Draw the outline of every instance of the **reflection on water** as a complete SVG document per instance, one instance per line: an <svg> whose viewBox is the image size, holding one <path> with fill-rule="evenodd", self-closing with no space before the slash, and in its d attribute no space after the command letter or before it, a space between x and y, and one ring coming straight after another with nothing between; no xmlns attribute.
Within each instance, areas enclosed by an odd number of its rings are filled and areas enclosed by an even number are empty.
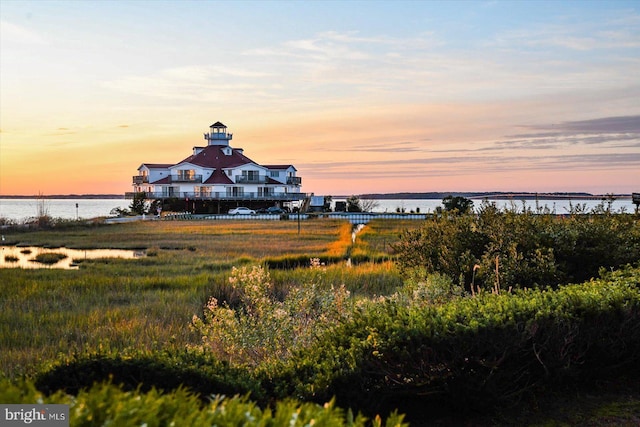
<svg viewBox="0 0 640 427"><path fill-rule="evenodd" d="M32 269L45 268L68 269L78 269L77 262L85 259L108 258L117 258L132 259L146 256L143 251L111 249L92 249L84 250L80 249L56 248L28 247L6 246L1 246L0 268L25 268ZM43 254L58 254L66 256L55 263L49 264L36 261L37 257Z"/></svg>

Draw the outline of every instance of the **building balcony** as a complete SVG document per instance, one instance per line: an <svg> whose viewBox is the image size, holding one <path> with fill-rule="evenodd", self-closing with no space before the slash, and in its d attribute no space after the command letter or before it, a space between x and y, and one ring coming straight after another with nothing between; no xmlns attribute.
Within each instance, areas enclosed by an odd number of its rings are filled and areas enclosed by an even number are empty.
<svg viewBox="0 0 640 427"><path fill-rule="evenodd" d="M287 177L287 184L290 185L301 185L302 179L301 177Z"/></svg>
<svg viewBox="0 0 640 427"><path fill-rule="evenodd" d="M134 186L135 185L139 185L150 182L149 181L148 178L148 176L144 175L137 175L132 177Z"/></svg>
<svg viewBox="0 0 640 427"><path fill-rule="evenodd" d="M170 183L202 183L202 175L170 175L169 179Z"/></svg>
<svg viewBox="0 0 640 427"><path fill-rule="evenodd" d="M212 133L205 133L204 135L204 139L209 140L230 140L233 138L233 134L229 133L219 132L216 132Z"/></svg>
<svg viewBox="0 0 640 427"><path fill-rule="evenodd" d="M143 192L146 198L152 200L159 200L175 198L176 199L226 201L293 201L302 200L309 196L309 194L303 193L269 193L265 194L261 192L246 192L234 195L223 192L185 192L170 191L166 192ZM139 192L128 192L124 194L126 199L133 199L135 194L142 194Z"/></svg>
<svg viewBox="0 0 640 427"><path fill-rule="evenodd" d="M235 179L235 183L240 184L266 184L267 180L266 176L246 176L242 175L244 176L237 176Z"/></svg>

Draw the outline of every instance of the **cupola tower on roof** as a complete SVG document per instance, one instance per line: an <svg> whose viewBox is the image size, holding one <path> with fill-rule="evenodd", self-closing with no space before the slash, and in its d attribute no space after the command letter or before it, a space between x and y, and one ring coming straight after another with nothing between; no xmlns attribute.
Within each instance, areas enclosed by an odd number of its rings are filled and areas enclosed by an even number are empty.
<svg viewBox="0 0 640 427"><path fill-rule="evenodd" d="M227 127L219 121L210 126L210 133L204 133L204 139L208 141L208 145L229 146L229 141L232 139L233 135L227 132Z"/></svg>

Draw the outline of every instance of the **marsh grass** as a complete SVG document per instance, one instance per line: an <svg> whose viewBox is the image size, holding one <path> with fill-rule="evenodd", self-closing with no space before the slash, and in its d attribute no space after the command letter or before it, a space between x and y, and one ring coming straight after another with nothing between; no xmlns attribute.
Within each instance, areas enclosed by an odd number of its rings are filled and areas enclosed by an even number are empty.
<svg viewBox="0 0 640 427"><path fill-rule="evenodd" d="M303 224L298 235L297 223L290 221L186 221L142 221L129 223L70 228L62 230L14 231L5 235L7 243L28 246L66 247L80 249L147 249L154 248L179 251L202 252L210 257L227 259L248 256L255 258L288 254L336 252L335 243L349 227L346 221L328 220L308 221Z"/></svg>
<svg viewBox="0 0 640 427"><path fill-rule="evenodd" d="M396 291L398 287L402 286L402 279L398 270L392 262L382 263L365 263L347 267L345 263L328 265L324 267L321 274L307 267L302 267L290 270L271 270L270 274L275 286L283 292L291 288L300 286L306 283L314 283L322 286L343 285L355 296L370 296L389 295Z"/></svg>
<svg viewBox="0 0 640 427"><path fill-rule="evenodd" d="M45 252L46 253L41 253L31 260L43 264L49 264L47 265L55 264L61 260L67 258L67 256L61 253Z"/></svg>
<svg viewBox="0 0 640 427"><path fill-rule="evenodd" d="M128 350L180 350L200 339L187 328L192 316L202 310L210 296L224 292L232 268L260 264L268 257L296 256L307 260L304 267L287 271L271 271L275 287L283 294L291 288L315 280L307 264L311 257L329 255L344 258L351 246L351 225L344 221L323 219L303 223L299 235L296 223L287 221L222 221L218 222L196 221L172 222L154 221L91 227L81 226L55 230L7 233L7 240L15 244L73 248L146 249L147 257L129 260L119 259L79 260L80 270L40 270L0 269L0 372L12 377L22 373L35 373L40 365L80 352L95 350L122 352ZM321 285L345 284L352 293L387 294L401 282L393 264L365 264L348 268L342 263L327 267Z"/></svg>
<svg viewBox="0 0 640 427"><path fill-rule="evenodd" d="M22 372L30 373L43 360L55 359L59 354L71 354L89 348L110 348L122 350L128 347L151 350L162 348L180 348L190 341L191 335L186 326L191 312L199 306L203 298L202 290L208 278L202 275L177 275L172 277L135 275L127 275L121 265L114 271L15 270L3 269L0 273L0 279L5 285L0 290L2 309L0 313L0 347L4 350L0 356L0 369L10 375Z"/></svg>
<svg viewBox="0 0 640 427"><path fill-rule="evenodd" d="M392 258L394 254L392 244L398 241L402 231L419 229L423 225L424 221L416 220L391 220L374 219L367 224L356 236L356 240L352 250L352 256L357 256L361 254L367 254L373 257Z"/></svg>

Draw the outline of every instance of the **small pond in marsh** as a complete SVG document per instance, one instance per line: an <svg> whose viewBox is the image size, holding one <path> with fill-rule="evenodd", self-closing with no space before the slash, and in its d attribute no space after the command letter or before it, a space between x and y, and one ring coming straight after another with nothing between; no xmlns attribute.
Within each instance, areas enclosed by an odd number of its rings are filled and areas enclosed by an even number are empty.
<svg viewBox="0 0 640 427"><path fill-rule="evenodd" d="M117 258L132 259L146 256L145 251L135 250L105 249L70 249L62 247L58 248L47 248L32 246L25 247L19 246L0 246L0 268L21 268L32 269L45 268L68 269L78 269L77 263L86 259L109 258Z"/></svg>

